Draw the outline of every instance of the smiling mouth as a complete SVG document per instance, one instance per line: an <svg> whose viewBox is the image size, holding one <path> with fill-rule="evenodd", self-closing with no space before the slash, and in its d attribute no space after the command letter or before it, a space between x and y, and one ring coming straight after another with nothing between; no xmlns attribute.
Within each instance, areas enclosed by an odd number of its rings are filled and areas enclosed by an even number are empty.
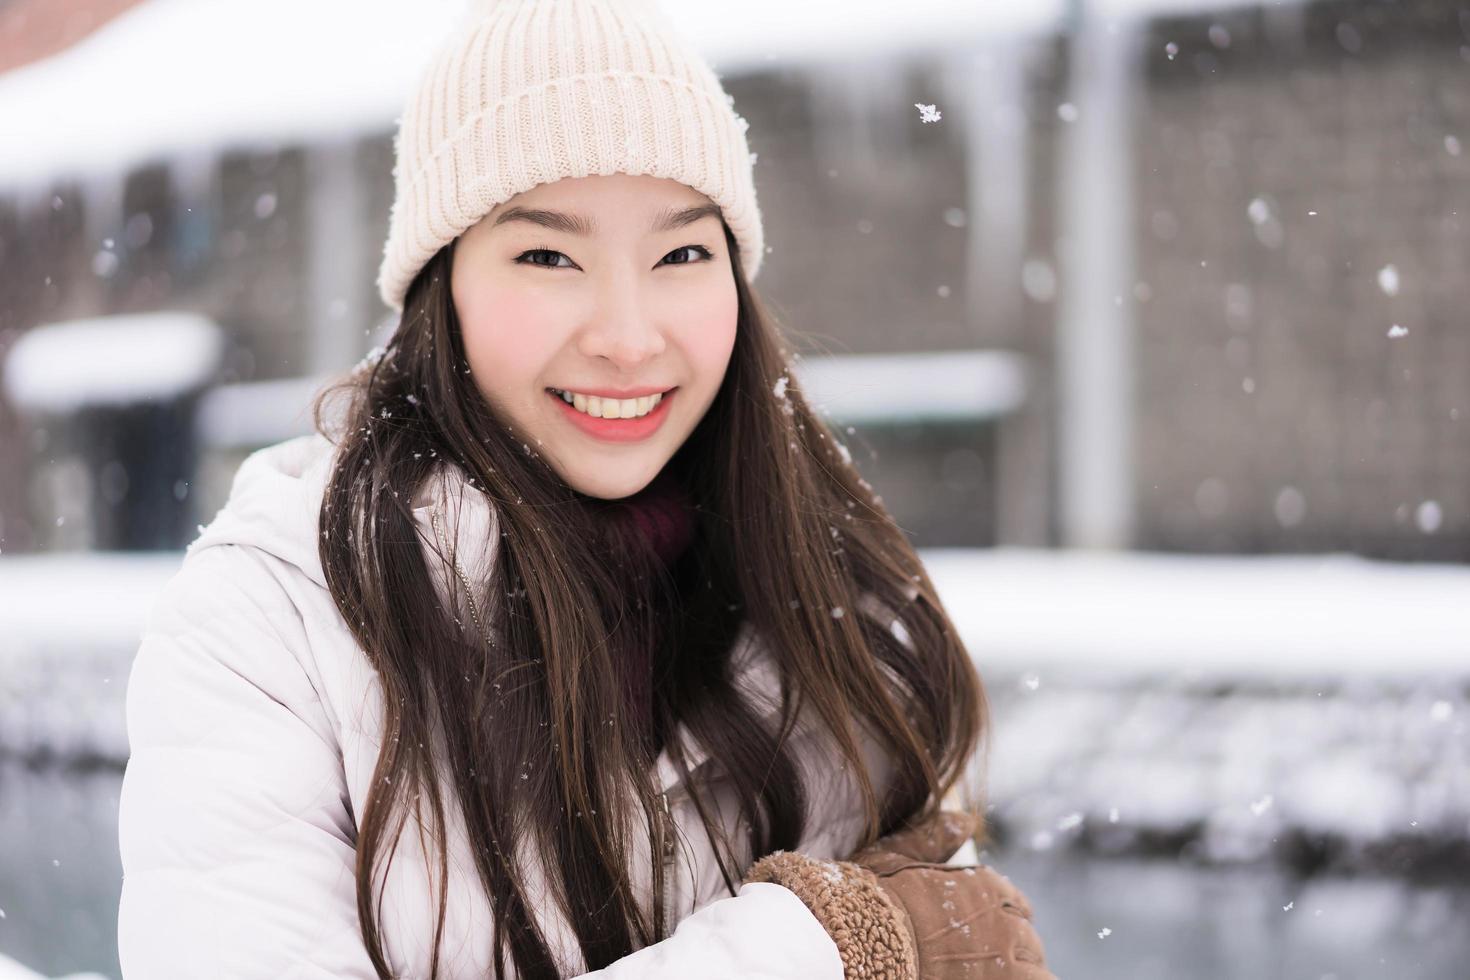
<svg viewBox="0 0 1470 980"><path fill-rule="evenodd" d="M676 388L630 399L615 399L556 389L547 389L547 397L555 401L561 417L583 435L603 443L620 444L636 444L648 439L662 429L669 416L680 389ZM600 410L600 415L590 414L593 408Z"/></svg>
<svg viewBox="0 0 1470 980"><path fill-rule="evenodd" d="M547 388L548 392L559 398L574 410L591 418L608 420L637 419L648 415L656 409L666 395L676 389L634 398L619 399L585 394L556 388Z"/></svg>

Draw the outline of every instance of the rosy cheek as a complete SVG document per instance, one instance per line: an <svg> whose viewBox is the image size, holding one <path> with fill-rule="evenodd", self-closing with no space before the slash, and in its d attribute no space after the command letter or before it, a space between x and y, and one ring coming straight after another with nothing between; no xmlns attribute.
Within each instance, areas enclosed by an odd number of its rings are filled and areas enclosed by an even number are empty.
<svg viewBox="0 0 1470 980"><path fill-rule="evenodd" d="M735 340L737 316L737 306L733 295L727 300L709 304L704 314L685 322L689 328L685 343L691 360L700 365L702 369L715 375L711 380L717 384L727 365Z"/></svg>
<svg viewBox="0 0 1470 980"><path fill-rule="evenodd" d="M530 401L527 392L542 369L545 359L536 349L536 338L544 335L526 318L533 308L513 290L480 289L467 290L456 296L456 305L464 337L465 351L476 386L491 404L502 410L511 410Z"/></svg>

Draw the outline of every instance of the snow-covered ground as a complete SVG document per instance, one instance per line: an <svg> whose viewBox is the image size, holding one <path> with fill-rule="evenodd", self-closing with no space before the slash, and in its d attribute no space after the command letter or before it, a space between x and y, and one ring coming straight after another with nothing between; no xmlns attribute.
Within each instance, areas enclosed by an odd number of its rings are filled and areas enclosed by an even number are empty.
<svg viewBox="0 0 1470 980"><path fill-rule="evenodd" d="M1106 852L1153 852L1181 848L1206 861L1302 860L1302 848L1352 864L1394 866L1470 840L1470 632L1463 627L1470 568L1392 564L1345 557L1230 558L995 549L926 551L927 565L987 684L995 713L986 784L997 828L1020 846L1041 850L1079 845ZM120 765L128 757L122 708L128 669L153 600L182 557L86 554L0 557L0 751L27 758L95 759Z"/></svg>

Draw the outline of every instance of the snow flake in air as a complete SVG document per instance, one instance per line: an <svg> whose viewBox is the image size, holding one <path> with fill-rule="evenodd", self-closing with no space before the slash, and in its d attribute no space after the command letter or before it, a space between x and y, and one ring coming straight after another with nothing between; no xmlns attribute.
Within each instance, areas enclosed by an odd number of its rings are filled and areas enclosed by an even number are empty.
<svg viewBox="0 0 1470 980"><path fill-rule="evenodd" d="M1378 270L1377 281L1381 290L1388 296L1395 296L1399 294L1400 280L1398 271L1395 265L1389 264Z"/></svg>
<svg viewBox="0 0 1470 980"><path fill-rule="evenodd" d="M1389 339L1396 339L1404 337L1408 334L1408 329L1396 323L1391 326L1386 335Z"/></svg>
<svg viewBox="0 0 1470 980"><path fill-rule="evenodd" d="M922 104L914 103L915 107L919 109L921 121L925 124L940 121L942 114L933 104Z"/></svg>
<svg viewBox="0 0 1470 980"><path fill-rule="evenodd" d="M1423 534L1432 534L1439 530L1443 520L1443 512L1441 506L1436 500L1430 499L1419 504L1415 511L1415 524Z"/></svg>

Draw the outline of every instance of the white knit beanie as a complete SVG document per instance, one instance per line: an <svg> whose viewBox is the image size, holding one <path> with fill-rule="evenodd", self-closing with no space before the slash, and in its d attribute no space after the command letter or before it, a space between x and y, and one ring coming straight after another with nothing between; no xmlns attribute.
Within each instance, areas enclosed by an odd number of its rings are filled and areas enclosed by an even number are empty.
<svg viewBox="0 0 1470 980"><path fill-rule="evenodd" d="M401 311L409 283L435 253L505 200L542 183L594 174L645 174L677 180L706 195L718 205L737 242L746 279L754 280L765 248L744 121L709 66L671 26L655 0L473 0L465 18L428 67L405 109L395 143L395 199L378 279L379 294L391 309Z"/></svg>

